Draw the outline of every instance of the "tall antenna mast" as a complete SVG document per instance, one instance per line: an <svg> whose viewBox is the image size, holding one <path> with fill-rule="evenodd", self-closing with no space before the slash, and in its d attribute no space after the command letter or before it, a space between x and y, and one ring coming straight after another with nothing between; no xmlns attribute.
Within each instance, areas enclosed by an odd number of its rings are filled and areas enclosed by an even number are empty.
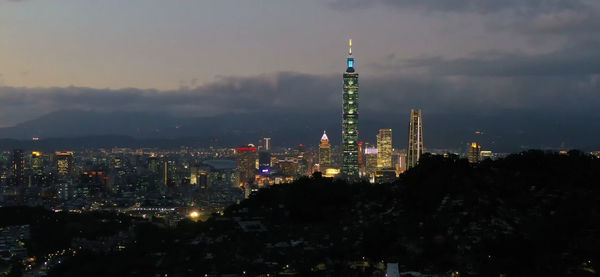
<svg viewBox="0 0 600 277"><path fill-rule="evenodd" d="M352 56L352 39L349 39L349 55Z"/></svg>

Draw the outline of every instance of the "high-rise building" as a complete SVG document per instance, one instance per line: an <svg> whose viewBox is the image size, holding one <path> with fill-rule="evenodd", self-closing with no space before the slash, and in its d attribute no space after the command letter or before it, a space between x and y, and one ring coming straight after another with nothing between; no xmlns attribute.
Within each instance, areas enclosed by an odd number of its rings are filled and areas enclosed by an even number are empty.
<svg viewBox="0 0 600 277"><path fill-rule="evenodd" d="M468 156L468 161L471 163L476 163L480 162L481 158L481 145L476 142L472 142L469 149Z"/></svg>
<svg viewBox="0 0 600 277"><path fill-rule="evenodd" d="M392 157L392 129L380 129L377 138L377 147L378 151L377 158L377 168L393 168Z"/></svg>
<svg viewBox="0 0 600 277"><path fill-rule="evenodd" d="M197 185L198 183L199 170L197 167L193 166L194 167L190 167L190 179L189 184L192 185Z"/></svg>
<svg viewBox="0 0 600 277"><path fill-rule="evenodd" d="M411 109L410 115L409 132L409 138L407 154L407 165L408 169L416 166L423 152L423 145L422 122L422 114L421 110L417 110Z"/></svg>
<svg viewBox="0 0 600 277"><path fill-rule="evenodd" d="M319 146L319 166L322 168L326 167L331 166L331 147L330 142L327 136L325 130L321 138Z"/></svg>
<svg viewBox="0 0 600 277"><path fill-rule="evenodd" d="M378 149L376 148L372 148L366 147L365 150L364 154L365 162L365 176L373 180L375 172L377 168L377 163Z"/></svg>
<svg viewBox="0 0 600 277"><path fill-rule="evenodd" d="M177 170L175 161L173 160L164 160L163 162L162 173L163 185L171 187L175 185L177 181L176 170Z"/></svg>
<svg viewBox="0 0 600 277"><path fill-rule="evenodd" d="M33 151L31 155L31 164L32 174L35 176L41 176L43 173L43 157L41 152L37 151Z"/></svg>
<svg viewBox="0 0 600 277"><path fill-rule="evenodd" d="M237 169L240 177L239 181L241 186L252 184L254 181L256 171L257 149L254 145L247 145L249 146L241 147L237 147Z"/></svg>
<svg viewBox="0 0 600 277"><path fill-rule="evenodd" d="M398 175L406 171L406 154L404 153L398 153L394 155L393 156L393 160L395 160L394 165Z"/></svg>
<svg viewBox="0 0 600 277"><path fill-rule="evenodd" d="M72 174L74 170L73 165L73 152L67 151L60 151L55 153L57 165L57 173L61 175L67 175Z"/></svg>
<svg viewBox="0 0 600 277"><path fill-rule="evenodd" d="M494 157L494 155L492 151L490 150L482 150L480 154L481 160L489 159L493 159Z"/></svg>
<svg viewBox="0 0 600 277"><path fill-rule="evenodd" d="M29 185L32 186L38 186L42 184L43 182L44 176L43 172L44 168L44 158L41 151L32 151L31 154L30 165L31 163L31 175L29 179Z"/></svg>
<svg viewBox="0 0 600 277"><path fill-rule="evenodd" d="M259 173L263 175L269 175L271 172L271 154L269 151L265 150L261 150L258 152L259 166Z"/></svg>
<svg viewBox="0 0 600 277"><path fill-rule="evenodd" d="M362 141L358 143L358 154L359 172L359 176L364 178L365 174L364 153L364 144Z"/></svg>
<svg viewBox="0 0 600 277"><path fill-rule="evenodd" d="M156 174L158 174L160 170L160 162L157 156L153 155L149 157L148 158L147 162L148 166L148 169L152 172Z"/></svg>
<svg viewBox="0 0 600 277"><path fill-rule="evenodd" d="M265 137L264 139L263 137L264 143L264 150L266 151L270 151L271 146L270 143L271 138Z"/></svg>
<svg viewBox="0 0 600 277"><path fill-rule="evenodd" d="M288 158L287 158L283 160L279 160L277 164L278 168L278 173L282 174L285 176L296 176L298 173L299 167L299 163L298 159Z"/></svg>
<svg viewBox="0 0 600 277"><path fill-rule="evenodd" d="M354 66L355 61L352 55L352 39L349 42L349 52L347 60L347 67L346 71L343 75L343 111L342 134L342 168L341 172L344 178L349 179L358 179L359 175L358 154L358 121L359 117L358 104L359 106L358 91L359 86L358 79L358 73L356 73Z"/></svg>
<svg viewBox="0 0 600 277"><path fill-rule="evenodd" d="M199 186L198 187L202 189L206 189L208 186L208 178L209 172L205 170L203 170L197 169L196 171L194 183L191 182L190 184L194 184Z"/></svg>
<svg viewBox="0 0 600 277"><path fill-rule="evenodd" d="M25 186L26 185L25 180L25 159L23 150L18 149L14 149L13 152L12 165L14 182L15 186L21 188Z"/></svg>
<svg viewBox="0 0 600 277"><path fill-rule="evenodd" d="M373 181L380 184L385 183L390 183L395 181L397 177L396 170L392 168L380 168L375 171L375 175Z"/></svg>

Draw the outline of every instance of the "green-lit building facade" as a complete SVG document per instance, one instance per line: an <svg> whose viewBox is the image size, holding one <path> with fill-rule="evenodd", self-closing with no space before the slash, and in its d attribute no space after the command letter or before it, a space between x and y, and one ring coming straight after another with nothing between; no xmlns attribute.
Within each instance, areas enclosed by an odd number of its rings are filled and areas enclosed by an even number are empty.
<svg viewBox="0 0 600 277"><path fill-rule="evenodd" d="M347 67L346 71L343 75L343 112L342 135L342 146L343 156L341 174L347 179L359 179L358 149L358 122L359 116L358 107L359 103L358 92L359 85L358 80L358 73L355 72L355 61L352 55L352 42L350 39L349 46L349 54L347 60Z"/></svg>

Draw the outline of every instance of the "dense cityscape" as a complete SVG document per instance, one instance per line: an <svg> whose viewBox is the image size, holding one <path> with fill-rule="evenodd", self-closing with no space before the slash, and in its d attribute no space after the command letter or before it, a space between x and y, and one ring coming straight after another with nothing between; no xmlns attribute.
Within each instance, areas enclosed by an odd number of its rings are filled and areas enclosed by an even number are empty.
<svg viewBox="0 0 600 277"><path fill-rule="evenodd" d="M109 149L87 149L79 151L57 151L45 153L35 149L18 149L2 152L0 159L1 173L2 207L40 207L58 213L95 214L99 212L118 217L126 217L129 232L120 231L110 237L70 237L70 247L62 249L48 249L39 256L30 256L31 225L6 226L2 230L1 258L8 266L5 274L17 274L22 271L25 276L43 276L49 272L61 272L60 264L79 253L109 253L123 251L136 241L136 236L130 228L139 228L145 223L158 224L169 229L180 229L183 222L202 222L211 218L219 220L232 205L244 205L243 201L262 189L298 182L304 182L308 177L318 180L325 178L354 182L362 182L361 187L376 184L392 184L406 171L419 165L420 158L426 155L423 134L423 111L411 110L407 125L409 129L406 149L392 148L393 129L380 129L374 142L361 142L358 133L358 75L354 67L355 61L350 40L346 71L343 76L342 147L331 144L326 131L315 142L289 147L274 147L271 138L265 137L253 143L239 147L194 149L183 146L176 150L115 148ZM446 159L466 158L469 164L477 164L485 160L502 159L505 155L486 150L477 142L472 142L463 153L432 153ZM372 276L399 276L398 263L382 263L368 270ZM259 220L235 219L243 232L266 232L265 224ZM353 262L351 268L362 268L363 275L369 263L364 256L363 261ZM301 274L286 265L280 275L294 275ZM327 272L327 265L317 265L317 271ZM273 247L287 247L288 242L279 242ZM291 244L304 244L302 238ZM460 276L458 272L451 272L449 276ZM102 218L103 222L116 219ZM565 150L561 155L570 155ZM259 260L258 264L269 265ZM261 216L248 219L265 218Z"/></svg>
<svg viewBox="0 0 600 277"><path fill-rule="evenodd" d="M600 71L598 55L569 55L596 43L587 32L572 31L580 24L596 26L600 5L580 0L570 4L538 1L534 4L475 2L432 4L380 1L370 3L327 1L327 5L311 3L288 10L288 5L258 3L248 11L225 4L191 6L219 13L200 16L185 9L151 4L141 14L115 6L74 6L85 15L73 22L88 26L66 32L63 52L50 50L41 57L24 58L27 53L41 53L19 46L20 38L13 23L27 16L23 7L48 4L0 0L0 27L11 26L6 50L0 53L0 141L0 276L239 276L450 277L473 276L598 276L600 272L600 146L597 142L597 90ZM41 71L55 54L58 74L41 76L19 67L27 59ZM357 33L362 40L347 40L347 47L326 47L340 32ZM207 26L196 24L208 37L184 34L189 22L200 17ZM413 24L392 24L383 15L401 13ZM116 21L95 18L95 9L109 8ZM63 11L54 11L47 26L65 24ZM411 39L385 32L415 26ZM310 10L316 22L301 17L302 24L291 24L291 18ZM96 39L93 30L106 40L99 51L90 42ZM490 47L482 36L502 33ZM173 91L164 80L179 79L179 88ZM79 87L72 84L84 80L95 83L95 87ZM507 22L526 25L525 35ZM422 35L436 25L437 38ZM316 57L309 55L312 44L319 44ZM338 15L350 20L334 27ZM549 92L526 97L530 89ZM262 73L273 68L280 72L274 76ZM507 33L525 40L506 40ZM295 27L312 26L308 34ZM309 68L310 74L299 74L299 68ZM6 6L18 15L7 17ZM21 53L21 60L4 53ZM407 44L400 50L386 47ZM531 37L551 33L551 38ZM128 17L143 19L144 25ZM197 66L203 69L189 75Z"/></svg>

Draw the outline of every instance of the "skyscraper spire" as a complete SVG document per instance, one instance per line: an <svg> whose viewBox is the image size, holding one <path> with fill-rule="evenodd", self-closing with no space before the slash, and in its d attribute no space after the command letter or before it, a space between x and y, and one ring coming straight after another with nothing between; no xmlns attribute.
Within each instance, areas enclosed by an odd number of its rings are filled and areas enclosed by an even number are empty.
<svg viewBox="0 0 600 277"><path fill-rule="evenodd" d="M343 75L343 89L342 100L343 104L342 127L342 149L343 153L342 162L342 175L349 180L354 180L359 178L358 151L358 121L359 115L358 108L359 94L358 73L355 72L354 63L355 59L352 55L352 40L349 40L349 55L347 59L347 67L345 72Z"/></svg>
<svg viewBox="0 0 600 277"><path fill-rule="evenodd" d="M321 136L321 141L325 140L329 141L327 134L326 136L326 131L324 131L322 137Z"/></svg>
<svg viewBox="0 0 600 277"><path fill-rule="evenodd" d="M352 39L349 39L349 56L352 56Z"/></svg>
<svg viewBox="0 0 600 277"><path fill-rule="evenodd" d="M327 167L331 166L331 148L330 143L325 131L324 131L320 141L319 148L319 164L321 172L324 172L327 168Z"/></svg>

